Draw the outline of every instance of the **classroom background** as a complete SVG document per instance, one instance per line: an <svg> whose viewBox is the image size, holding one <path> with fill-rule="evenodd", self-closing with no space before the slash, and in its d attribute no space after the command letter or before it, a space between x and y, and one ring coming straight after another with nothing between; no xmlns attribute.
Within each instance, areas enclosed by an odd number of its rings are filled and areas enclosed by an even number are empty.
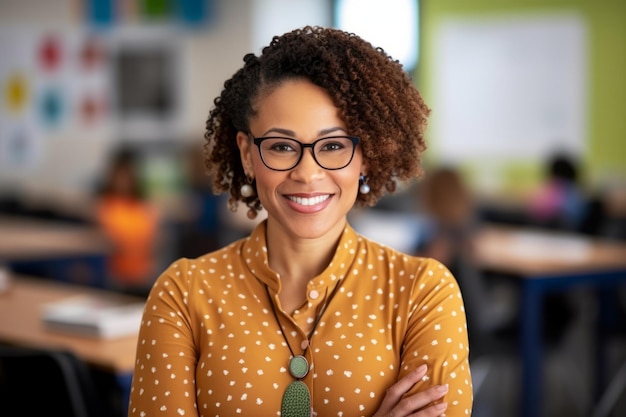
<svg viewBox="0 0 626 417"><path fill-rule="evenodd" d="M177 258L198 256L246 235L255 223L247 219L244 210L229 212L225 196L214 195L202 161L204 125L213 100L249 51L257 53L275 35L305 25L337 26L355 32L400 60L431 108L422 180L400 185L396 195L385 197L376 208L354 208L349 221L362 233L405 252L440 258L456 275L466 300L475 367L475 415L616 416L626 412L626 256L612 255L598 267L607 283L598 290L588 283L548 292L540 299L542 395L528 394L529 374L524 374L522 327L528 308L519 275L534 276L535 270L512 270L475 258L475 239L485 225L512 228L524 235L507 246L521 246L525 262L540 264L548 253L570 267L565 275L570 279L580 260L590 254L592 242L602 241L625 255L626 233L626 2L619 0L473 0L354 0L0 0L0 276L28 276L144 297L159 272ZM103 259L86 267L48 262L65 239L53 240L46 250L45 238L25 238L38 228L88 227L82 249L102 240ZM105 399L119 407L124 397L115 393ZM609 304L609 325L596 323ZM14 255L22 243L36 255ZM597 350L598 327L602 332L603 351ZM495 247L486 257L503 258ZM100 376L98 384L111 383Z"/></svg>

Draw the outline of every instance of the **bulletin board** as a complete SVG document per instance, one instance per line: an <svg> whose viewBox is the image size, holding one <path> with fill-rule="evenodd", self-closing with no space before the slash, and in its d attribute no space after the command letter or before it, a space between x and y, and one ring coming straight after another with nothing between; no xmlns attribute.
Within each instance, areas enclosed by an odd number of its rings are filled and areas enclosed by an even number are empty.
<svg viewBox="0 0 626 417"><path fill-rule="evenodd" d="M586 113L587 79L587 29L584 21L578 14L502 16L479 19L460 18L443 20L438 27L434 42L432 119L433 145L443 159L457 162L475 158L526 159L542 158L558 149L578 155L584 152L587 139Z"/></svg>
<svg viewBox="0 0 626 417"><path fill-rule="evenodd" d="M56 146L55 139L77 130L90 132L79 136L85 140L94 140L99 128L109 122L108 108L110 85L110 72L105 64L106 48L99 38L79 30L50 30L7 26L0 29L0 56L9 58L0 60L0 173L26 171L37 168L49 148Z"/></svg>

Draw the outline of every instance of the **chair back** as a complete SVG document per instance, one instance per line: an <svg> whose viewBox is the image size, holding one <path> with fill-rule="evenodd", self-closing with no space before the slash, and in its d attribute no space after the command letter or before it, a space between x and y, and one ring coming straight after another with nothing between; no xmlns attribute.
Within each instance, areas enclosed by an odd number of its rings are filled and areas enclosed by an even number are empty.
<svg viewBox="0 0 626 417"><path fill-rule="evenodd" d="M88 366L72 353L64 350L36 349L8 346L0 346L0 414L28 416L51 415L59 415L71 417L104 417L103 401L98 395Z"/></svg>

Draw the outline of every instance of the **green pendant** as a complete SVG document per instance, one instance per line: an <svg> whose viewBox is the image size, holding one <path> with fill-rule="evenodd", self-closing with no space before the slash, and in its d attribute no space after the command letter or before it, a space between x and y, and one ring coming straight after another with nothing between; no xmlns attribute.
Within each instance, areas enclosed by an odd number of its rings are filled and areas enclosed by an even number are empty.
<svg viewBox="0 0 626 417"><path fill-rule="evenodd" d="M307 386L304 382L298 380L289 384L283 396L281 411L281 417L310 417L311 413L311 399L309 390Z"/></svg>
<svg viewBox="0 0 626 417"><path fill-rule="evenodd" d="M292 376L296 379L302 379L307 375L309 370L309 366L308 362L304 356L298 355L290 359L289 364L289 371Z"/></svg>

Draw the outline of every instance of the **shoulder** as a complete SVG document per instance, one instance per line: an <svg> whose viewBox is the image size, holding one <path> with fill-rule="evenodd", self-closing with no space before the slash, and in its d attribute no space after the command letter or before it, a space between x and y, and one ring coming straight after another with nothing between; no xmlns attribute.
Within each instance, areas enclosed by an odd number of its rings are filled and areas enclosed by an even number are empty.
<svg viewBox="0 0 626 417"><path fill-rule="evenodd" d="M411 270L416 273L423 272L431 276L437 274L449 272L447 268L440 262L432 258L419 256L405 253L396 249L356 233L359 245L358 252L361 254L368 254L370 259L374 266L387 267L400 267L406 270Z"/></svg>
<svg viewBox="0 0 626 417"><path fill-rule="evenodd" d="M205 281L214 277L218 277L232 270L233 266L241 262L241 249L245 238L234 242L214 251L199 256L194 258L183 257L179 258L172 262L165 268L156 281L155 285L170 285L174 283L178 286L183 286L188 288L194 286L194 283Z"/></svg>
<svg viewBox="0 0 626 417"><path fill-rule="evenodd" d="M447 286L452 290L456 290L457 282L449 269L441 262L433 258L407 254L363 236L357 234L358 238L357 250L359 259L357 261L361 268L383 276L391 278L403 285L410 285L418 289L424 290L430 288L439 290L443 286Z"/></svg>
<svg viewBox="0 0 626 417"><path fill-rule="evenodd" d="M241 262L241 257L242 249L247 238L243 238L215 250L193 258L180 258L170 264L167 270L173 270L184 271L188 275L192 275L192 271L198 272L203 271L213 274L220 270L226 270L230 269L229 265L236 263Z"/></svg>
<svg viewBox="0 0 626 417"><path fill-rule="evenodd" d="M354 285L359 287L358 291L363 291L369 294L376 294L388 301L393 295L394 305L404 306L413 312L406 317L416 317L421 320L426 315L436 316L442 314L464 314L463 303L459 286L454 276L444 264L433 258L410 255L360 236L357 262L360 278Z"/></svg>

